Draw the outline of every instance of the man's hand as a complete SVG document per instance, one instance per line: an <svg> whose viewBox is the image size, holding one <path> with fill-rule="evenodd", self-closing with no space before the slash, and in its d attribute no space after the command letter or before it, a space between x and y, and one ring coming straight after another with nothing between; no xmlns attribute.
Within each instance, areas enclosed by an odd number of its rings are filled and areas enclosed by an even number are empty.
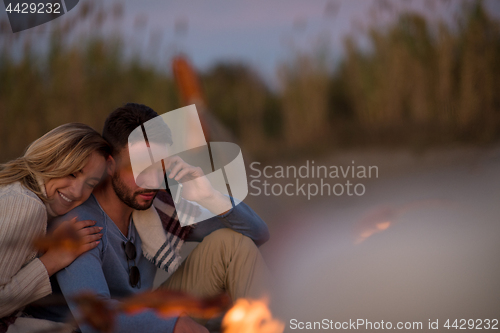
<svg viewBox="0 0 500 333"><path fill-rule="evenodd" d="M166 159L165 169L170 170L168 178L173 179L184 185L182 192L182 196L187 200L198 202L203 201L213 196L215 191L210 182L205 176L201 168L192 166L185 162L179 156L176 156Z"/></svg>
<svg viewBox="0 0 500 333"><path fill-rule="evenodd" d="M174 328L174 329L173 333L209 333L208 329L201 325L197 323L192 319L190 317L184 316L180 316L182 317L179 317Z"/></svg>
<svg viewBox="0 0 500 333"><path fill-rule="evenodd" d="M222 214L233 208L229 198L223 195L218 191L213 188L210 182L204 174L201 168L192 166L185 162L179 156L175 156L167 159L165 167L170 172L168 177L177 181L183 184L182 197L187 200L196 202L210 211L215 214Z"/></svg>

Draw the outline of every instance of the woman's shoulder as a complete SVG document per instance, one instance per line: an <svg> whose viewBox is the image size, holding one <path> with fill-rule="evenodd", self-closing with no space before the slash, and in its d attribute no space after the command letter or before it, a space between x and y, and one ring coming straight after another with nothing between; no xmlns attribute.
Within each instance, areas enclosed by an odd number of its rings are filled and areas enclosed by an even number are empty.
<svg viewBox="0 0 500 333"><path fill-rule="evenodd" d="M11 219L17 216L23 219L27 216L36 216L43 219L47 217L47 211L43 202L37 195L25 187L19 182L1 186L0 187L0 213L0 221L3 217Z"/></svg>
<svg viewBox="0 0 500 333"><path fill-rule="evenodd" d="M7 206L3 208L16 208L17 204L22 204L26 210L27 209L26 204L34 209L39 209L45 211L45 206L42 200L33 192L27 188L20 182L15 182L10 184L0 186L0 206L3 201Z"/></svg>
<svg viewBox="0 0 500 333"><path fill-rule="evenodd" d="M2 235L1 239L15 239L24 237L28 238L45 232L47 221L47 215L45 206L41 199L36 194L29 190L20 183L14 183L0 187L0 227Z"/></svg>

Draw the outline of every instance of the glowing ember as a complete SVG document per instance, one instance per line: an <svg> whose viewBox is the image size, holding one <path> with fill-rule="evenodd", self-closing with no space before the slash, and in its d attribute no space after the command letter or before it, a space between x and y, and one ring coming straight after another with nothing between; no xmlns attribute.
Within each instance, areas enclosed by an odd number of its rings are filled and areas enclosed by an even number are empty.
<svg viewBox="0 0 500 333"><path fill-rule="evenodd" d="M387 229L390 226L391 222L389 221L385 221L387 222L377 223L377 225L376 225L378 230L383 230Z"/></svg>
<svg viewBox="0 0 500 333"><path fill-rule="evenodd" d="M422 200L410 202L405 204L393 207L384 206L378 207L367 214L358 222L354 230L355 238L354 244L358 244L375 234L384 231L396 223L397 219L402 215L410 211L428 206L436 206L440 207L453 205L453 202L436 199L430 199L428 200Z"/></svg>
<svg viewBox="0 0 500 333"><path fill-rule="evenodd" d="M239 299L233 307L225 314L222 324L223 333L282 333L284 330L284 324L280 321L273 318L265 300L261 300Z"/></svg>
<svg viewBox="0 0 500 333"><path fill-rule="evenodd" d="M363 218L358 224L355 233L355 244L358 244L375 234L385 230L389 228L393 222L400 212L396 209L391 208L387 207L382 207L370 212L366 215Z"/></svg>

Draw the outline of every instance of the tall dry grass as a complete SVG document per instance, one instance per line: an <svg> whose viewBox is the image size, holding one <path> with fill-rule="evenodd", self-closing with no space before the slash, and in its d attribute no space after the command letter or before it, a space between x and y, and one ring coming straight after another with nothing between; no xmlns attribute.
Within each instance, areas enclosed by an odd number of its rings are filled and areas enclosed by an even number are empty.
<svg viewBox="0 0 500 333"><path fill-rule="evenodd" d="M481 142L487 142L498 138L500 119L500 70L500 37L499 22L488 16L481 2L475 2L466 7L458 20L455 32L442 23L436 27L432 26L421 16L414 14L403 14L397 23L386 31L371 29L370 36L374 51L366 55L358 49L352 39L347 39L345 43L347 54L336 80L345 81L353 119L368 132L396 131L395 142L400 137L407 137L416 131L418 140L444 141L459 140Z"/></svg>
<svg viewBox="0 0 500 333"><path fill-rule="evenodd" d="M77 20L69 22L64 20L51 22L50 32L43 32L44 26L16 34L7 33L5 29L10 30L5 21L1 23L2 35L10 38L1 38L0 56L0 161L5 161L21 155L26 147L34 140L58 125L69 122L82 122L90 125L100 132L107 115L117 107L127 102L136 101L149 105L161 114L179 106L173 79L150 66L145 65L136 57L125 58L122 41L116 37L106 37L100 33L100 27L106 18L110 19L114 15L116 20L120 19L120 8L113 7L107 8L97 2L83 2L78 6L79 14ZM20 48L19 55L11 51Z"/></svg>
<svg viewBox="0 0 500 333"><path fill-rule="evenodd" d="M337 67L332 71L332 59L316 54L294 54L275 69L281 83L278 91L270 90L256 72L244 64L222 63L201 74L209 110L237 136L246 151L256 155L272 157L278 154L296 154L315 147L321 151L352 145L408 145L419 146L456 142L488 143L500 138L500 35L499 22L488 15L480 1L473 1L464 7L453 29L442 22L432 24L421 15L409 13L402 14L394 24L384 28L372 28L367 31L372 47L370 51L362 50L352 37L345 40L345 56ZM181 106L173 79L167 72L146 64L137 57L124 57L124 42L118 37L98 33L103 22L120 22L122 9L118 6L106 7L100 2L88 1L78 6L79 20L55 22L52 29L41 43L37 29L14 35L6 33L6 22L0 22L2 37L0 45L0 162L18 156L30 142L57 125L71 121L85 122L100 130L107 114L121 104L132 101L146 104L163 113ZM40 43L48 46L40 51Z"/></svg>

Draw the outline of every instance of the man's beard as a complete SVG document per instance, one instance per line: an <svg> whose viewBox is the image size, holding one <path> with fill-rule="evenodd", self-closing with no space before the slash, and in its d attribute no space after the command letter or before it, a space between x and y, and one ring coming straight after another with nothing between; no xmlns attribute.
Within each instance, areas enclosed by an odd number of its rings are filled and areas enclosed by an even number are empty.
<svg viewBox="0 0 500 333"><path fill-rule="evenodd" d="M136 210L145 210L151 207L153 200L151 202L140 205L137 201L136 196L140 194L147 193L158 193L154 190L143 190L132 193L129 189L121 180L118 174L116 172L112 177L112 185L115 192L120 200L130 207Z"/></svg>

